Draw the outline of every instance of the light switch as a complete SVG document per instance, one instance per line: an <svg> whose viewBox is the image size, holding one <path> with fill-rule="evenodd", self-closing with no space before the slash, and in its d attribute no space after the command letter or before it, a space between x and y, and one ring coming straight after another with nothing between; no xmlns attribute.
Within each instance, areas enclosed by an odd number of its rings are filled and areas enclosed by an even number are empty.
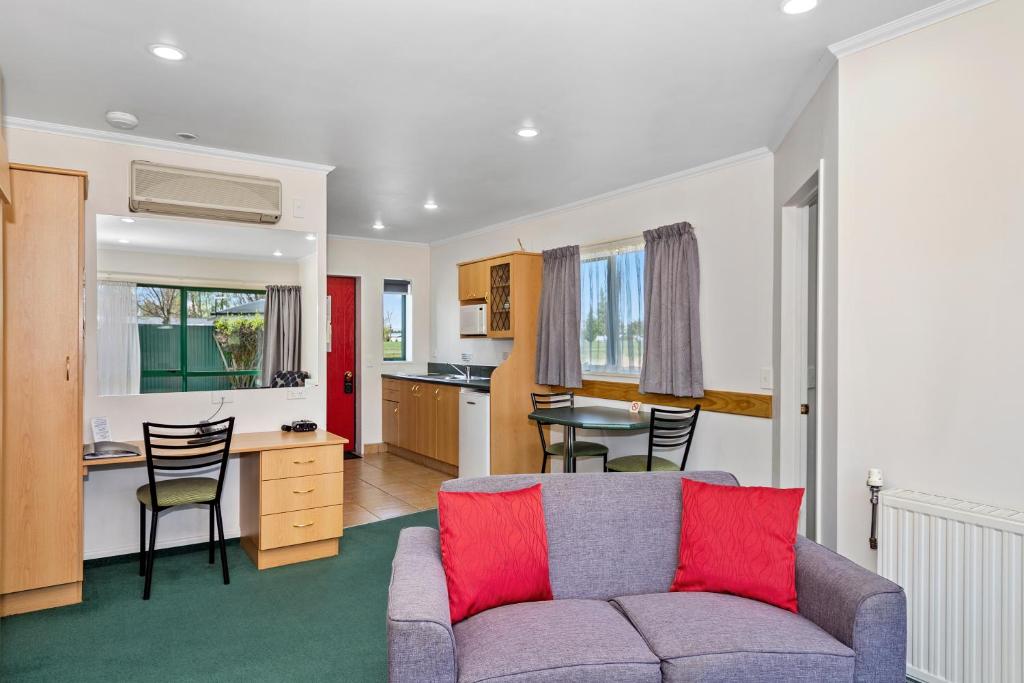
<svg viewBox="0 0 1024 683"><path fill-rule="evenodd" d="M772 369L769 367L763 367L760 371L760 388L769 390L773 389L773 382Z"/></svg>
<svg viewBox="0 0 1024 683"><path fill-rule="evenodd" d="M292 214L294 218L304 218L304 203L302 199L293 199L293 210Z"/></svg>

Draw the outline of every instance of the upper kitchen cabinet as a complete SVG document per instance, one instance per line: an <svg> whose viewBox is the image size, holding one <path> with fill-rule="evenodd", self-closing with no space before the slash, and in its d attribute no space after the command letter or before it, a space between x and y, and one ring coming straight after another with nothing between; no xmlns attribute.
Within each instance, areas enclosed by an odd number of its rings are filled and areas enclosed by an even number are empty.
<svg viewBox="0 0 1024 683"><path fill-rule="evenodd" d="M459 265L458 274L459 300L464 302L487 301L489 293L489 275L488 260L482 260Z"/></svg>
<svg viewBox="0 0 1024 683"><path fill-rule="evenodd" d="M514 338L516 334L516 316L519 305L538 305L541 284L539 264L541 260L540 254L521 252L511 252L471 262L459 263L459 297L462 302L484 301L487 305L487 336L491 338Z"/></svg>

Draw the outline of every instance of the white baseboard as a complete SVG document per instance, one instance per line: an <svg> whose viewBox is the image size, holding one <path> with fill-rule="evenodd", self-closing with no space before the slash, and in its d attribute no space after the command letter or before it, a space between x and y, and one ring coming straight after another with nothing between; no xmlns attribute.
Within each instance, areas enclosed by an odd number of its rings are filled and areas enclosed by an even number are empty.
<svg viewBox="0 0 1024 683"><path fill-rule="evenodd" d="M84 553L84 559L87 560L133 554L137 554L139 549L137 542L118 546L111 546L89 550ZM190 536L165 539L161 539L158 533L157 549L171 548L208 542L209 538L207 534L194 535ZM225 536L229 539L240 538L240 528L225 528Z"/></svg>

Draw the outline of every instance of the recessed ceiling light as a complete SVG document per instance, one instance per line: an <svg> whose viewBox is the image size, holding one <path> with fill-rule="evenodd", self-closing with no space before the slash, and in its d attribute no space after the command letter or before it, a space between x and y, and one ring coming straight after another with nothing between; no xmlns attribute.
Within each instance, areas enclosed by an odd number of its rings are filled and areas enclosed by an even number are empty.
<svg viewBox="0 0 1024 683"><path fill-rule="evenodd" d="M117 241L122 244L129 244L131 240L122 238Z"/></svg>
<svg viewBox="0 0 1024 683"><path fill-rule="evenodd" d="M148 47L151 54L161 59L169 61L180 61L186 58L186 53L181 49L174 46L163 44L153 44Z"/></svg>
<svg viewBox="0 0 1024 683"><path fill-rule="evenodd" d="M105 116L107 123L112 127L124 130L130 130L136 128L139 122L138 118L131 113L118 111L108 111Z"/></svg>
<svg viewBox="0 0 1024 683"><path fill-rule="evenodd" d="M801 14L813 10L818 4L818 0L782 0L781 7L783 12L790 15Z"/></svg>
<svg viewBox="0 0 1024 683"><path fill-rule="evenodd" d="M316 239L316 235L312 233L308 233L305 237L306 240L311 241L315 241Z"/></svg>
<svg viewBox="0 0 1024 683"><path fill-rule="evenodd" d="M121 222L126 223L134 223L136 219L128 217L127 217L124 217L120 218Z"/></svg>
<svg viewBox="0 0 1024 683"><path fill-rule="evenodd" d="M176 133L176 137L182 140L187 141L192 141L197 140L199 136L196 134L188 132L180 132Z"/></svg>
<svg viewBox="0 0 1024 683"><path fill-rule="evenodd" d="M430 210L435 210L438 208L438 204L433 200L429 200L423 205L425 209Z"/></svg>
<svg viewBox="0 0 1024 683"><path fill-rule="evenodd" d="M283 256L283 253L278 249L279 250L275 250L272 255L276 257L280 257Z"/></svg>
<svg viewBox="0 0 1024 683"><path fill-rule="evenodd" d="M524 138L532 138L537 136L539 132L536 128L530 127L522 127L517 130L517 136Z"/></svg>
<svg viewBox="0 0 1024 683"><path fill-rule="evenodd" d="M382 230L386 227L385 226L380 220L376 220L378 221L375 221L372 227L376 230Z"/></svg>

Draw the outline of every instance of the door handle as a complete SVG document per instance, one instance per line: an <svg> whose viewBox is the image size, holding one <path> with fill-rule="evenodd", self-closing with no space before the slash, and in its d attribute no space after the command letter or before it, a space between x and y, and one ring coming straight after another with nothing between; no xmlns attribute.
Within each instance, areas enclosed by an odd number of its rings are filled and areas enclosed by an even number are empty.
<svg viewBox="0 0 1024 683"><path fill-rule="evenodd" d="M66 381L70 381L70 356L66 356Z"/></svg>
<svg viewBox="0 0 1024 683"><path fill-rule="evenodd" d="M808 415L809 413L809 404L804 403L800 405L800 414L803 415Z"/></svg>
<svg viewBox="0 0 1024 683"><path fill-rule="evenodd" d="M352 394L354 390L354 375L353 371L349 370L345 372L343 378L343 387L344 393L348 394Z"/></svg>

